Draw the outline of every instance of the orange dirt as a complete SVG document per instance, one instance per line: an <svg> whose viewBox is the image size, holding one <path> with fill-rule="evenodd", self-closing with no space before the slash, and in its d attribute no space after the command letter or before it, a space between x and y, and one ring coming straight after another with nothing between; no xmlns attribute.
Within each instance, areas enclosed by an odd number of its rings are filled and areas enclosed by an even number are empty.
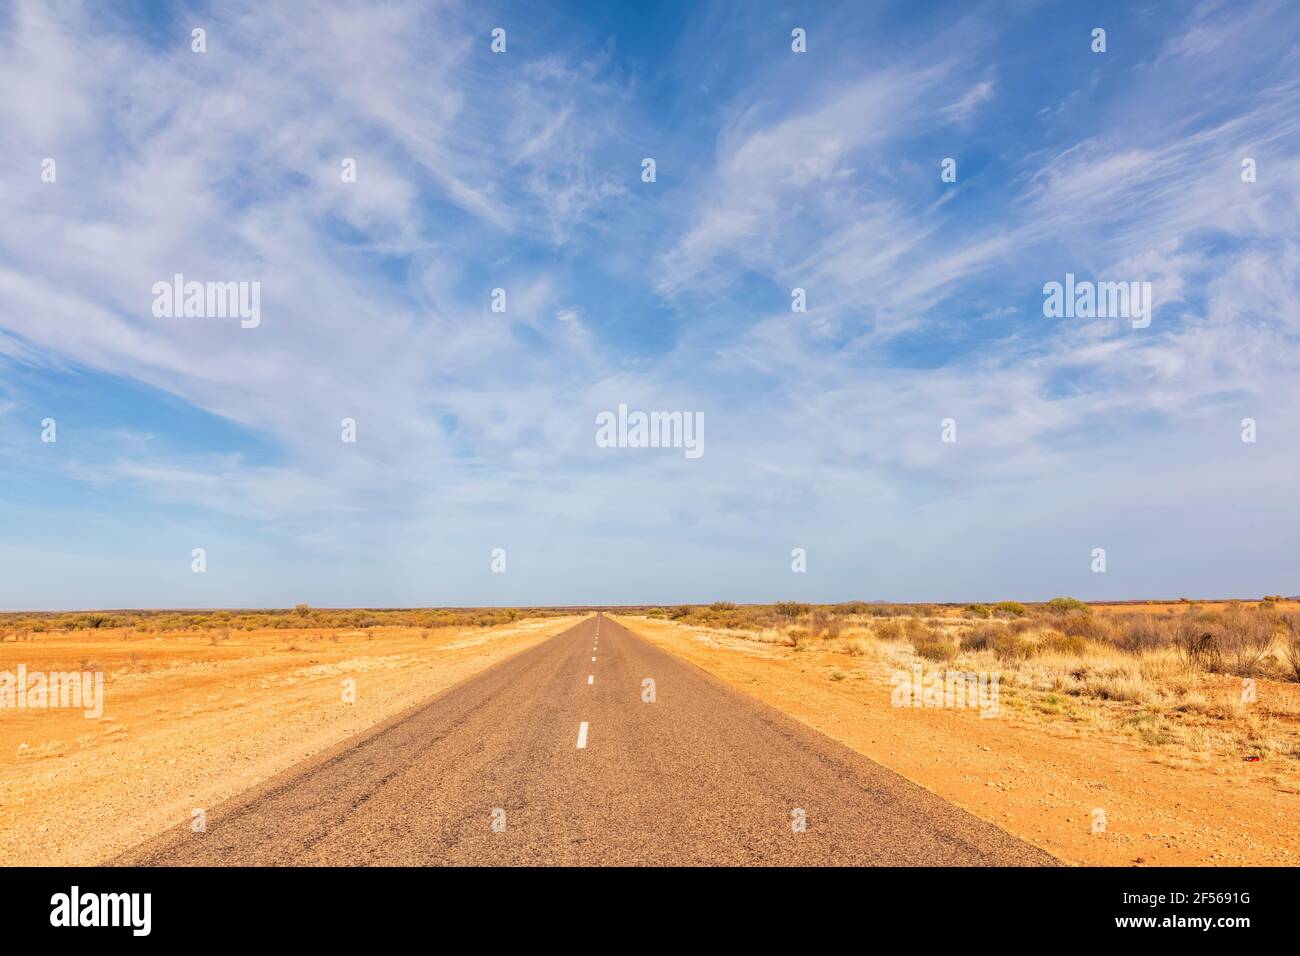
<svg viewBox="0 0 1300 956"><path fill-rule="evenodd" d="M1193 601L1189 603L1177 602L1159 602L1147 604L1095 604L1089 605L1096 611L1104 611L1110 614L1140 613L1161 614L1169 612L1180 613L1192 605L1204 611L1224 610L1236 602L1223 601L1213 601L1201 602ZM1286 613L1300 611L1300 602L1284 600L1267 603L1278 611ZM1245 607L1257 606L1267 602L1255 601L1241 601L1240 604Z"/></svg>
<svg viewBox="0 0 1300 956"><path fill-rule="evenodd" d="M0 671L103 670L106 678L103 717L89 720L80 709L0 710L0 857L13 864L52 865L94 864L172 826L190 821L193 809L205 809L576 623L581 615L528 620L493 628L463 627L431 629L403 628L233 631L225 641L208 631L155 634L100 631L37 634L30 641L0 643ZM343 702L343 680L356 680L356 703Z"/></svg>

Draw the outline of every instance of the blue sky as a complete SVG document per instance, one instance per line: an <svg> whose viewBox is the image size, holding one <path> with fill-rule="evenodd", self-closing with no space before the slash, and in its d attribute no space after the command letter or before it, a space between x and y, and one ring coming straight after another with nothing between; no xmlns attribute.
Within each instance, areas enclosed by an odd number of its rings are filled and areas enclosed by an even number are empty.
<svg viewBox="0 0 1300 956"><path fill-rule="evenodd" d="M354 4L51 4L21 0L0 7L0 608L460 605L873 599L928 600L1237 596L1300 592L1300 376L1300 7L1286 2L1080 3ZM1042 286L1069 273L1088 280L1151 281L1156 309L1147 329L1118 318L1045 318ZM260 281L262 322L153 317L151 287L178 272L198 281ZM618 407L704 413L706 451L596 447L595 416ZM342 418L357 420L357 443L340 441ZM806 549L807 573L791 572L791 549ZM58 442L41 442L42 419L57 420ZM506 549L507 572L491 572L491 549ZM191 573L194 547L206 549L208 572ZM793 28L807 30L807 53L791 52ZM191 51L192 28L206 29L207 53ZM490 310L492 288L507 290L506 313ZM790 311L794 287L807 290L807 312ZM940 181L944 158L957 159L957 182ZM1245 417L1257 420L1258 441L1240 440ZM506 53L489 49L495 27L506 29ZM941 442L943 419L957 421L957 442ZM1091 51L1093 28L1106 29L1106 52ZM357 160L356 183L339 176L345 157ZM643 158L655 158L657 181L641 181ZM57 160L56 182L41 181L43 159ZM1242 159L1256 160L1257 181L1242 182ZM1091 571L1096 547L1106 548L1107 572Z"/></svg>

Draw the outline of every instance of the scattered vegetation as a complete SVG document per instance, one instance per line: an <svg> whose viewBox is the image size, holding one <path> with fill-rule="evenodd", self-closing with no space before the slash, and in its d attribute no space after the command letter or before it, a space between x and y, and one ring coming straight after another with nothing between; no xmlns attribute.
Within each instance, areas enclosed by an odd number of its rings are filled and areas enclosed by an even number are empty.
<svg viewBox="0 0 1300 956"><path fill-rule="evenodd" d="M1247 699L1245 677L1300 683L1300 615L1293 599L1201 604L1187 599L1151 607L1141 605L1095 608L1075 598L1059 597L1037 605L1012 601L939 606L855 602L821 606L785 601L770 605L737 605L727 602L649 612L687 625L723 631L741 639L788 646L802 652L821 650L884 662L887 667L908 667L918 659L936 666L1001 672L1003 686L1026 713L1073 721L1100 721L1154 744L1178 742L1202 749L1211 742L1227 752L1270 753L1300 757L1295 741L1278 729L1277 718Z"/></svg>
<svg viewBox="0 0 1300 956"><path fill-rule="evenodd" d="M182 631L217 631L225 639L230 632L268 629L410 627L495 626L512 622L524 616L525 611L514 609L318 609L301 603L290 610L264 610L128 611L61 613L25 612L0 614L0 640L38 639L40 634L63 631L125 629L142 634ZM546 616L571 612L564 609L528 610L529 616Z"/></svg>

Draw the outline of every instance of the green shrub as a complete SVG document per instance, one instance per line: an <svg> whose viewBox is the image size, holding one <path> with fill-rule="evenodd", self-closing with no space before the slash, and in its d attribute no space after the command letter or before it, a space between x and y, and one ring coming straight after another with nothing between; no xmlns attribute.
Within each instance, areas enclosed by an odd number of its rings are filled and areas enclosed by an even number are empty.
<svg viewBox="0 0 1300 956"><path fill-rule="evenodd" d="M1013 601L1003 601L998 603L994 607L994 613L1000 617L1023 617L1026 613L1026 609L1023 604Z"/></svg>
<svg viewBox="0 0 1300 956"><path fill-rule="evenodd" d="M1049 600L1044 606L1046 611L1054 615L1063 615L1075 612L1090 614L1092 609L1085 603L1071 597L1059 597Z"/></svg>

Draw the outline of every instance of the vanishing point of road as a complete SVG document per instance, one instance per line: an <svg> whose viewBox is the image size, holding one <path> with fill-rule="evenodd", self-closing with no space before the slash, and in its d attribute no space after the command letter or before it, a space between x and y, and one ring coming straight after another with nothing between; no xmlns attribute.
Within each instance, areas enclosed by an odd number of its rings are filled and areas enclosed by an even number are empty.
<svg viewBox="0 0 1300 956"><path fill-rule="evenodd" d="M657 648L604 615L596 615L334 748L284 772L208 812L205 833L181 825L114 860L121 865L1051 865L1058 862L1044 852L975 817L893 772Z"/></svg>

